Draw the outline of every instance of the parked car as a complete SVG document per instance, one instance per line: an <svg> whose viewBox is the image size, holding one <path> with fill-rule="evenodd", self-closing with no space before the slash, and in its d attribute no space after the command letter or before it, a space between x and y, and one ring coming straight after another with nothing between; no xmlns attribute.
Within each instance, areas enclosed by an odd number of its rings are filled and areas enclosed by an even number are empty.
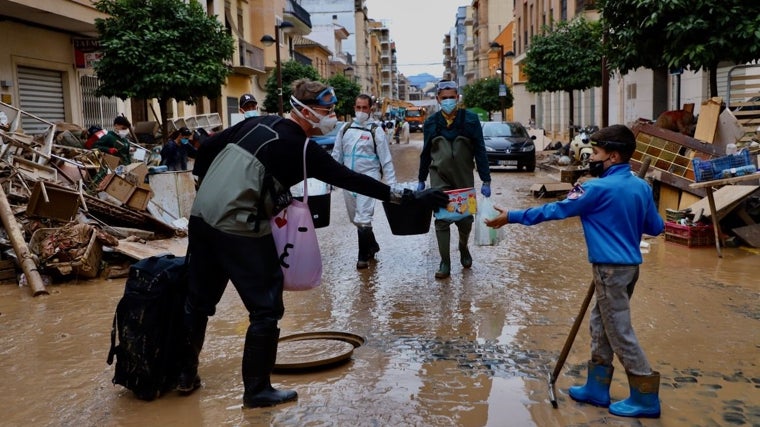
<svg viewBox="0 0 760 427"><path fill-rule="evenodd" d="M505 122L487 121L482 123L482 127L487 156L490 166L495 167L507 167L514 166L518 169L524 169L530 172L535 171L536 159L535 146L534 141L536 137L529 134L523 125L518 122Z"/></svg>
<svg viewBox="0 0 760 427"><path fill-rule="evenodd" d="M340 130L344 126L345 122L338 121L335 128L325 135L311 136L310 140L315 142L327 150L331 151L334 145L337 135Z"/></svg>

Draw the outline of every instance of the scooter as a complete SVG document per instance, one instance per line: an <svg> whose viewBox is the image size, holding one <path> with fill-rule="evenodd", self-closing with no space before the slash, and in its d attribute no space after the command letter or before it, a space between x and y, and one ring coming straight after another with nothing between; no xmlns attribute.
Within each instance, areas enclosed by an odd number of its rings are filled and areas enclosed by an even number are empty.
<svg viewBox="0 0 760 427"><path fill-rule="evenodd" d="M590 136L599 129L595 126L586 126L588 127L580 128L578 133L574 138L570 145L570 150L574 161L584 166L587 164L593 152L590 142Z"/></svg>

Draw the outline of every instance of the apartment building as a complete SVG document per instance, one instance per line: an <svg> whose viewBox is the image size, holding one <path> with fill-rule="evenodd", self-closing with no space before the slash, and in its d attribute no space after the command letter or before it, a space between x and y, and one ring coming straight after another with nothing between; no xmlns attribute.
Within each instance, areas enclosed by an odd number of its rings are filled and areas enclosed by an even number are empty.
<svg viewBox="0 0 760 427"><path fill-rule="evenodd" d="M51 122L63 121L86 126L94 124L109 128L116 114L126 114L132 122L157 121L158 108L154 100L105 98L94 96L98 81L92 66L99 56L95 19L107 17L95 10L91 0L56 0L54 9L48 6L52 3L35 0L0 0L0 81L0 100ZM226 126L238 109L237 100L242 93L252 93L262 100L266 95L264 86L267 76L276 71L276 48L280 51L282 62L295 56L311 64L311 59L297 52L293 41L311 33L310 15L295 0L205 0L200 2L209 15L220 20L235 40L235 53L229 64L231 73L222 88L222 96L214 99L202 99L193 105L171 102L169 106L169 118L218 113ZM265 47L261 40L267 35L273 38L277 35L280 41L278 46ZM36 133L32 119L23 126L25 132ZM288 28L279 28L283 22L289 22Z"/></svg>

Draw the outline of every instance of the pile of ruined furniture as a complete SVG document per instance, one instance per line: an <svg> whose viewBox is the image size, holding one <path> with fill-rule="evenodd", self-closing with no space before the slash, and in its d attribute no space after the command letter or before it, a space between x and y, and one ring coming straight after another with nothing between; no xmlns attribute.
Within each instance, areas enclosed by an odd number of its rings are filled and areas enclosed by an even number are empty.
<svg viewBox="0 0 760 427"><path fill-rule="evenodd" d="M118 247L120 241L165 239L185 235L187 220L195 191L195 181L190 171L151 173L157 164L156 153L161 148L133 144L133 163L121 166L117 157L95 150L81 148L82 144L72 143L72 138L81 138L83 128L63 123L54 124L7 104L0 103L0 212L3 228L0 232L0 280L29 284L33 289L44 290L44 284L34 283L37 271L59 278L98 278L103 270L103 247Z"/></svg>

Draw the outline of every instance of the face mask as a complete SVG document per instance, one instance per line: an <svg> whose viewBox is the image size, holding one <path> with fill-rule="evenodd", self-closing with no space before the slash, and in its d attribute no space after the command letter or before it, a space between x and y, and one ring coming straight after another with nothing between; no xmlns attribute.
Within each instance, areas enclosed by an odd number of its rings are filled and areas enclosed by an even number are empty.
<svg viewBox="0 0 760 427"><path fill-rule="evenodd" d="M244 112L244 117L247 118L255 117L259 116L259 114L258 110L249 110Z"/></svg>
<svg viewBox="0 0 760 427"><path fill-rule="evenodd" d="M609 156L607 159L599 161L590 161L588 164L589 170L589 174L593 177L597 177L601 176L604 172L604 163L609 160Z"/></svg>
<svg viewBox="0 0 760 427"><path fill-rule="evenodd" d="M182 142L180 143L184 145L189 143L189 139L187 138L183 138L179 141Z"/></svg>
<svg viewBox="0 0 760 427"><path fill-rule="evenodd" d="M457 100L455 99L445 99L441 101L441 107L443 111L447 114L450 114L456 108L457 104Z"/></svg>
<svg viewBox="0 0 760 427"><path fill-rule="evenodd" d="M311 124L313 128L318 128L323 135L329 133L336 125L338 121L337 117L334 112L332 114L324 116L318 114L314 110L302 103L293 96L291 96L290 104L293 108L292 112L302 119L305 120ZM300 110L299 106L309 111L313 115L320 118L319 122L314 122L306 118Z"/></svg>
<svg viewBox="0 0 760 427"><path fill-rule="evenodd" d="M118 129L117 134L122 137L127 137L125 136L129 135L129 130L123 129L125 130L119 130Z"/></svg>
<svg viewBox="0 0 760 427"><path fill-rule="evenodd" d="M365 112L356 112L356 117L355 115L354 121L359 124L361 124L365 122L369 119L369 114Z"/></svg>

